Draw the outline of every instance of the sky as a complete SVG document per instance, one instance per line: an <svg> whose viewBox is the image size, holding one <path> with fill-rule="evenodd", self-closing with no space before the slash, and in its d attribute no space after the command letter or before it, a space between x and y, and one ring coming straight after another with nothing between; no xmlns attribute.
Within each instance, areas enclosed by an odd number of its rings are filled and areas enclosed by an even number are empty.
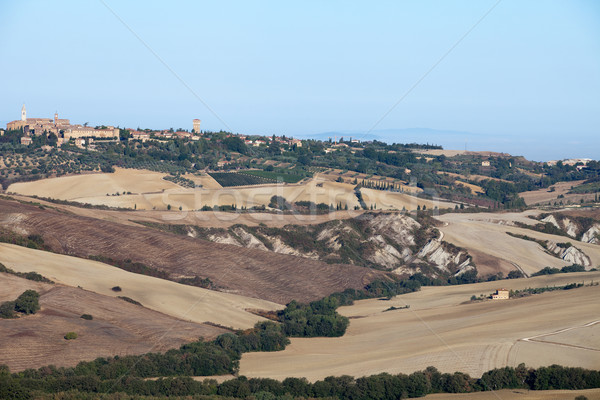
<svg viewBox="0 0 600 400"><path fill-rule="evenodd" d="M351 132L353 137L379 137L389 142L432 142L451 149L488 150L507 152L540 161L574 157L600 158L600 1L543 1L491 0L469 1L296 1L213 1L40 1L25 1L0 1L0 126L20 117L21 106L25 102L29 117L52 117L55 111L73 123L163 129L169 127L191 129L194 117L202 120L202 130L228 130L237 133L305 137L325 132Z"/></svg>

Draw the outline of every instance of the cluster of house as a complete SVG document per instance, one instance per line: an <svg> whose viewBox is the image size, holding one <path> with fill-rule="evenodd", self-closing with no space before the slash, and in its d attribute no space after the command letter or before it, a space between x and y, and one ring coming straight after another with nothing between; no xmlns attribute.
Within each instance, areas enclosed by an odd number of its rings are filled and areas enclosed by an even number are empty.
<svg viewBox="0 0 600 400"><path fill-rule="evenodd" d="M249 146L258 147L261 145L270 145L270 140L256 139L253 140L246 136L242 135L235 135L239 138L244 141L245 144ZM288 138L276 136L272 140L280 144L286 144L290 146L302 147L302 141L299 139ZM231 134L227 136L232 136Z"/></svg>
<svg viewBox="0 0 600 400"><path fill-rule="evenodd" d="M155 131L146 131L130 130L131 139L135 140L139 140L144 142L152 138L161 139L171 139L175 138L184 139L195 140L199 140L200 136L193 134L195 133L184 131L173 131L169 130Z"/></svg>
<svg viewBox="0 0 600 400"><path fill-rule="evenodd" d="M93 147L93 138L114 139L119 139L120 129L112 126L90 127L83 125L71 124L69 119L59 119L56 112L53 118L27 118L25 104L21 111L21 119L7 123L7 130L20 130L24 133L20 144L29 145L33 142L32 137L44 134L48 135L55 134L58 139L58 146L73 140L76 146L83 147L87 145ZM131 140L139 140L143 142L152 139L175 139L200 140L200 128L201 120L194 119L192 132L167 130L156 131L142 130L130 130ZM292 147L302 147L302 140L281 136L252 138L248 136L228 134L228 137L234 136L240 138L247 146L259 147L263 145L269 145L272 141ZM349 146L345 143L338 143L336 137L325 150L326 154ZM352 143L359 143L359 139L353 139Z"/></svg>
<svg viewBox="0 0 600 400"><path fill-rule="evenodd" d="M82 139L87 137L104 138L119 138L119 129L112 126L105 126L96 128L80 125L72 125L68 119L59 119L56 112L53 118L28 118L24 104L21 111L21 119L7 123L7 130L22 130L24 135L21 139L21 144L28 145L32 143L32 137L37 135L48 134L55 134L58 139L59 146L73 139L81 145Z"/></svg>

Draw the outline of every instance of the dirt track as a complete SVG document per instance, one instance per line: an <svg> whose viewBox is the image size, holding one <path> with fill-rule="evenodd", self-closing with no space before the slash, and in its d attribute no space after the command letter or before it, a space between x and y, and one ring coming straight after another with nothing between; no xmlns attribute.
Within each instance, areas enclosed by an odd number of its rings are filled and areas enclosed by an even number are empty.
<svg viewBox="0 0 600 400"><path fill-rule="evenodd" d="M14 372L29 368L38 368L45 365L72 366L83 360L91 360L101 357L163 351L203 337L207 339L212 338L225 331L213 326L184 321L118 299L71 287L33 282L0 272L0 301L14 300L19 294L28 289L34 289L41 294L40 300L41 310L34 315L8 320L1 320L0 329L0 364L6 364ZM76 340L67 341L62 337L71 330L79 335ZM92 315L94 320L85 320L80 317L83 313Z"/></svg>

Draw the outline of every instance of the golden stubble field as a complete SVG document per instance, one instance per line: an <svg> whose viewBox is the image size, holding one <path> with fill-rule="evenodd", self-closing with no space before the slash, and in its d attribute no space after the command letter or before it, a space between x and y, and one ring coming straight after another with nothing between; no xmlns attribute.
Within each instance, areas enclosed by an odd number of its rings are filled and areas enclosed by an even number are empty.
<svg viewBox="0 0 600 400"><path fill-rule="evenodd" d="M559 182L550 187L554 189L552 192L550 188L546 188L519 193L519 196L523 198L527 205L530 205L550 202L551 203L563 201L565 204L568 200L575 203L578 202L583 198L587 200L594 199L594 193L588 194L567 194L571 189L583 183L584 179L579 181ZM563 196L562 198L558 198L558 196Z"/></svg>
<svg viewBox="0 0 600 400"><path fill-rule="evenodd" d="M38 181L16 183L9 186L7 192L21 195L42 197L73 201L90 204L141 210L165 210L170 207L174 211L198 210L205 206L235 205L239 208L243 207L268 206L272 196L283 196L290 202L309 201L336 206L340 204L350 210L360 206L354 191L355 185L349 182L335 182L333 176L321 174L297 184L271 184L223 188L210 176L185 176L203 187L185 188L164 179L165 174L151 171L116 168L115 173L78 175L46 179ZM455 204L421 199L405 194L363 189L363 195L367 204L377 205L377 209L416 210L418 206L453 208Z"/></svg>
<svg viewBox="0 0 600 400"><path fill-rule="evenodd" d="M560 390L532 391L524 389L503 389L505 390L470 393L463 393L451 394L445 393L428 395L422 398L425 400L570 400L574 399L578 396L584 396L589 400L596 400L600 399L600 389L576 390Z"/></svg>
<svg viewBox="0 0 600 400"><path fill-rule="evenodd" d="M600 246L581 242L571 238L537 232L529 229L513 226L515 221L531 225L537 222L527 216L537 214L541 211L531 210L519 213L487 213L467 214L453 213L435 217L445 224L439 228L444 234L444 240L468 250L473 257L481 274L495 273L499 270L505 274L517 268L529 275L547 266L555 268L561 268L572 263L547 254L541 246L535 242L509 236L506 232L524 235L541 240L550 240L558 243L565 242L570 242L589 256L594 267L600 266ZM499 265L490 265L487 259L499 260Z"/></svg>
<svg viewBox="0 0 600 400"><path fill-rule="evenodd" d="M227 327L242 329L249 328L264 318L246 311L247 309L270 310L282 309L282 305L263 300L190 286L148 276L131 273L103 263L31 249L10 244L0 243L0 262L18 272L35 271L58 283L74 287L79 287L97 293L109 296L126 296L138 301L145 307L184 320L198 323L211 322ZM123 291L117 292L110 289L118 285Z"/></svg>
<svg viewBox="0 0 600 400"><path fill-rule="evenodd" d="M516 366L522 362L532 367L555 364L600 369L600 329L598 309L600 286L587 287L566 291L551 292L518 299L463 304L473 295L488 294L500 287L515 289L600 280L600 272L589 272L445 287L425 287L419 292L398 296L389 301L373 299L356 302L353 306L341 307L338 312L351 318L351 324L342 338L295 338L285 351L273 353L247 353L242 356L240 374L250 377L268 377L283 380L286 376L305 377L313 381L329 376L350 375L357 377L385 372L392 373L410 373L432 365L444 372L462 371L477 376L490 369L506 366ZM409 309L384 312L388 307L410 305ZM565 330L562 337L555 332Z"/></svg>

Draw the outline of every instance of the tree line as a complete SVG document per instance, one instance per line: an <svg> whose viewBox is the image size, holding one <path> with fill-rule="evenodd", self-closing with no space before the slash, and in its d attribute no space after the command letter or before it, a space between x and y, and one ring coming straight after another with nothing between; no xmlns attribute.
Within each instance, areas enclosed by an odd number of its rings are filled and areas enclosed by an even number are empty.
<svg viewBox="0 0 600 400"><path fill-rule="evenodd" d="M433 393L464 393L513 389L546 390L570 390L600 388L600 371L554 365L548 367L528 368L522 364L515 368L509 367L494 369L484 373L481 378L474 378L462 372L442 373L434 367L408 374L393 374L385 373L358 378L348 376L330 377L311 383L303 378L287 378L282 381L266 378L247 378L243 376L220 383L210 379L201 382L182 376L149 380L131 376L106 379L91 375L71 375L47 374L41 377L28 377L21 374L10 374L7 368L0 366L0 398L11 399L54 398L52 394L69 393L71 398L96 398L100 393L136 396L150 396L154 398L181 396L201 396L193 398L212 399L295 399L386 400L421 397ZM114 396L108 399L123 399L118 395Z"/></svg>

